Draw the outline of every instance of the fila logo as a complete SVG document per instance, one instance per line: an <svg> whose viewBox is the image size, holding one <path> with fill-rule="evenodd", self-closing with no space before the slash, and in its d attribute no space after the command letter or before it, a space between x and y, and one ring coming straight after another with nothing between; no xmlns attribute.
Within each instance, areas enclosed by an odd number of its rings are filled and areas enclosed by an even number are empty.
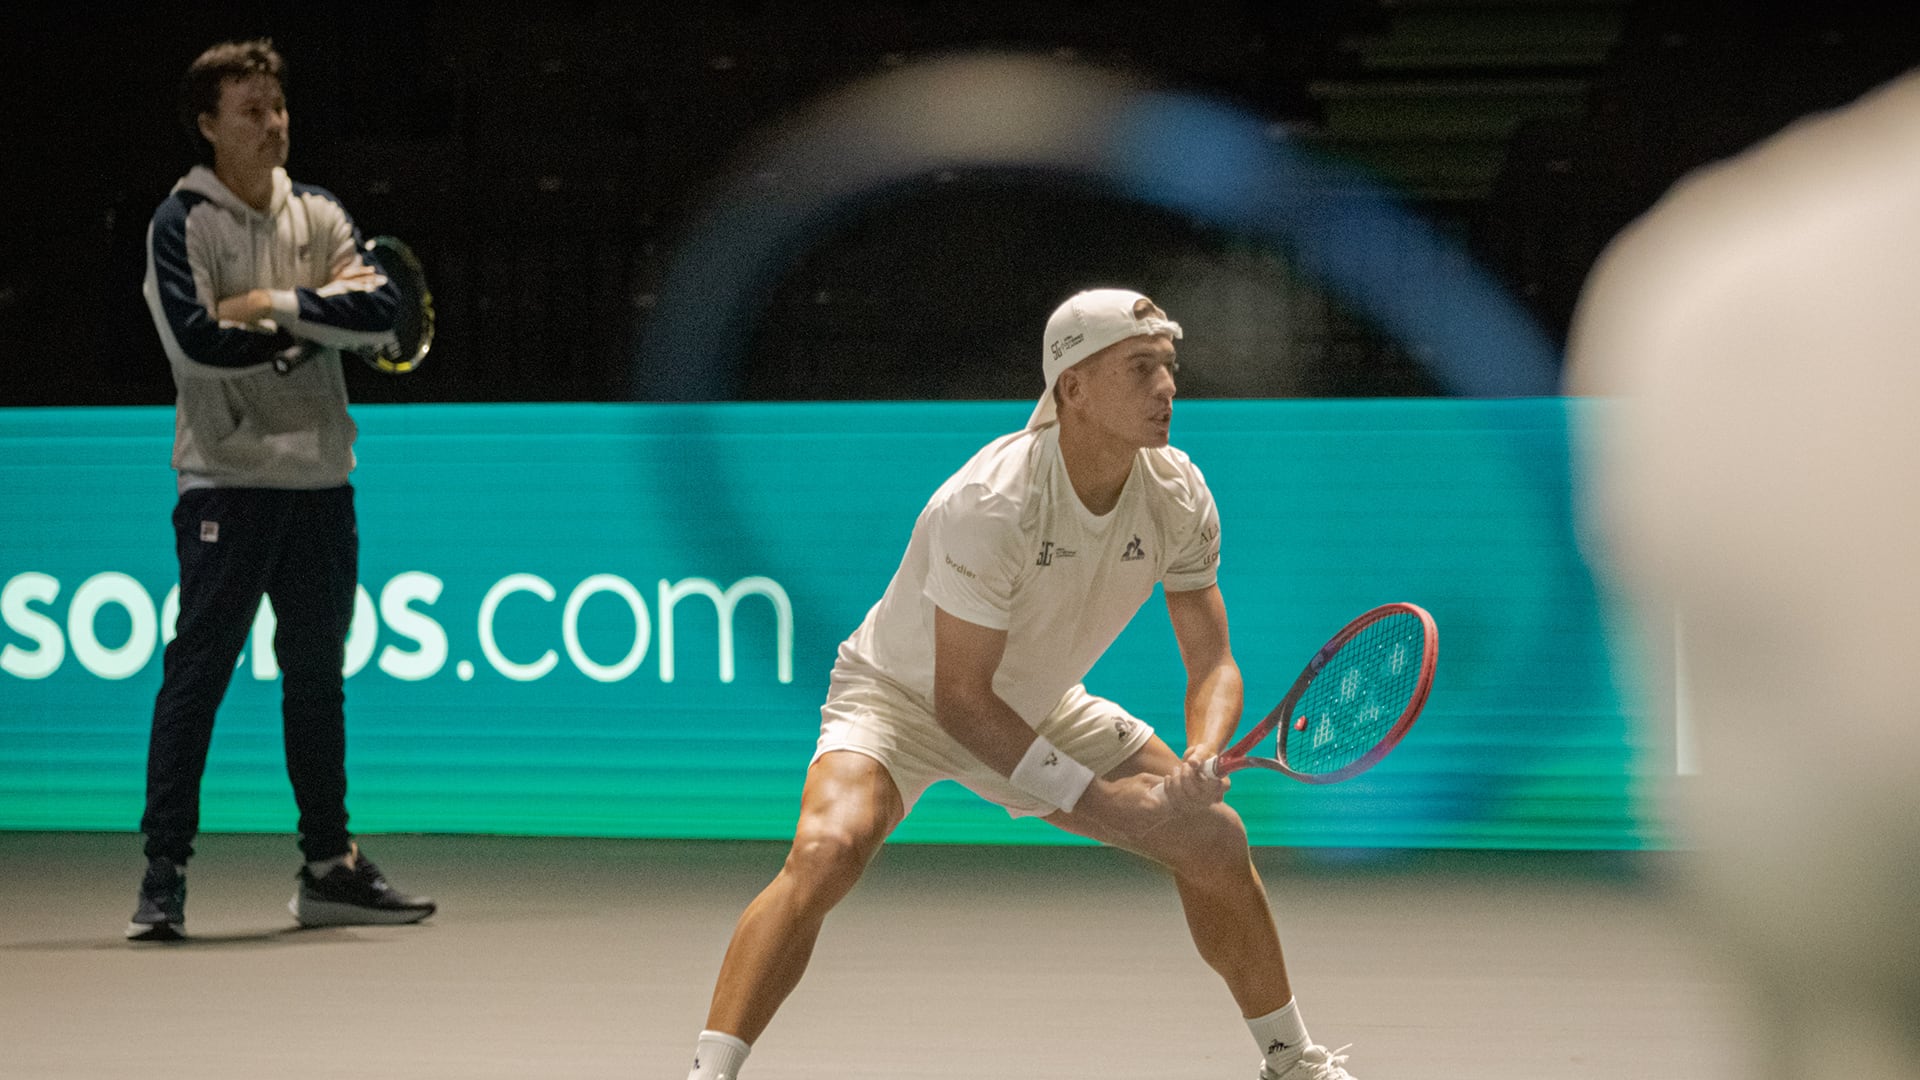
<svg viewBox="0 0 1920 1080"><path fill-rule="evenodd" d="M1136 561L1146 558L1142 540L1139 536L1135 535L1128 544L1121 557L1121 561Z"/></svg>
<svg viewBox="0 0 1920 1080"><path fill-rule="evenodd" d="M219 523L215 521L203 520L200 524L200 540L205 543L213 543L219 540Z"/></svg>

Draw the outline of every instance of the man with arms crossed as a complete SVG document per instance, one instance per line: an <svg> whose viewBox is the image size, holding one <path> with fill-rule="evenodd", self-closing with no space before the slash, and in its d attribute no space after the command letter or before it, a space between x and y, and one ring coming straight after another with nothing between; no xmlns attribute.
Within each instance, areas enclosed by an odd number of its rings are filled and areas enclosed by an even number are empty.
<svg viewBox="0 0 1920 1080"><path fill-rule="evenodd" d="M199 824L199 801L214 719L264 594L278 617L273 649L283 673L284 740L305 861L290 909L304 925L417 922L435 912L433 901L400 894L358 850L347 829L343 665L357 582L358 538L351 485L355 425L349 416L339 348L390 341L397 301L395 289L361 255L357 229L333 195L287 177L288 125L281 58L267 40L216 44L191 64L182 88L182 118L203 157L159 207L150 226L145 294L177 386L175 451L179 497L172 517L181 576L177 635L167 647L151 732L143 832L148 863L128 938L167 941L184 936L185 868Z"/></svg>
<svg viewBox="0 0 1920 1080"><path fill-rule="evenodd" d="M1212 497L1198 469L1168 444L1180 328L1145 296L1101 288L1070 297L1048 320L1042 361L1048 386L1026 429L989 443L935 493L917 519L905 556L885 594L839 651L791 852L775 880L745 909L726 954L689 1080L734 1080L751 1047L803 973L824 919L929 784L953 778L1016 816L1040 815L1060 828L1139 853L1171 869L1200 955L1224 978L1263 1055L1262 1080L1351 1080L1340 1054L1311 1042L1294 1004L1276 931L1241 820L1221 799L1228 785L1199 771L1235 733L1242 706L1242 680L1230 650L1225 607L1216 582L1220 527ZM1123 708L1087 693L1080 681L1161 582L1188 677L1185 702L1188 747L1184 759Z"/></svg>

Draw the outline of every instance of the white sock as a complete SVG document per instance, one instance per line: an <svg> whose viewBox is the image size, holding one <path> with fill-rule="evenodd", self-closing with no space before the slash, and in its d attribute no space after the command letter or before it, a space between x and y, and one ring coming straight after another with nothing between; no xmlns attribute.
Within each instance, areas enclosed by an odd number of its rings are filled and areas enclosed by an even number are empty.
<svg viewBox="0 0 1920 1080"><path fill-rule="evenodd" d="M1267 1066L1273 1073L1282 1073L1296 1061L1310 1041L1295 1001L1290 999L1284 1007L1262 1017L1248 1018L1246 1022L1264 1057Z"/></svg>
<svg viewBox="0 0 1920 1080"><path fill-rule="evenodd" d="M692 1068L686 1080L735 1080L750 1050L750 1045L735 1036L712 1030L704 1030L699 1033Z"/></svg>

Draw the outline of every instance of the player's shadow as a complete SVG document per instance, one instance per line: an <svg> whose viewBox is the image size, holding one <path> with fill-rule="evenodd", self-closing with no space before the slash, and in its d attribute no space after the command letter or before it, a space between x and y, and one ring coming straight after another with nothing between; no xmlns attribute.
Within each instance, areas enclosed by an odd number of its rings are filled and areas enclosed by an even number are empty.
<svg viewBox="0 0 1920 1080"><path fill-rule="evenodd" d="M374 939L356 932L356 927L333 927L313 928L287 926L264 930L242 931L207 934L194 934L174 941L132 941L121 938L94 937L33 942L19 942L0 945L0 951L37 953L79 952L109 950L149 951L219 949L260 949L311 945L370 942Z"/></svg>

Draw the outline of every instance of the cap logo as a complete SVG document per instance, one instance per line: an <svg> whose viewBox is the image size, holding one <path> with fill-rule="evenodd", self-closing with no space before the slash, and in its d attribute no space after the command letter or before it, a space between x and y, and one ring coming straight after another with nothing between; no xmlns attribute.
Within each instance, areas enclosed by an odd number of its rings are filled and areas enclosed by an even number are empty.
<svg viewBox="0 0 1920 1080"><path fill-rule="evenodd" d="M1086 336L1082 333L1069 335L1054 342L1049 346L1053 357L1057 359L1061 357L1065 351L1079 345Z"/></svg>

